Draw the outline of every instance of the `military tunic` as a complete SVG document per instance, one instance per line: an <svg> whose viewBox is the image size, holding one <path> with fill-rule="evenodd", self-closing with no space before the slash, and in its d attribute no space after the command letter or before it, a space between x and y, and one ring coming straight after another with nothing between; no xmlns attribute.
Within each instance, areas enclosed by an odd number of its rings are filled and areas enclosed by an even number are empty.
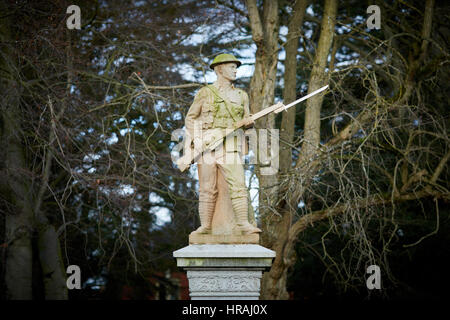
<svg viewBox="0 0 450 320"><path fill-rule="evenodd" d="M229 92L221 92L213 85L208 85L199 90L186 116L185 125L191 137L198 138L198 133L194 130L196 126L201 128L202 140L203 146L214 140L214 133L218 130L225 132L227 128L232 129L235 122L250 116L249 107L249 101L247 93L243 90L231 87ZM221 170L224 177L228 184L231 199L248 197L248 191L245 184L243 165L241 161L242 145L238 143L240 139L236 139L233 143L225 142L225 152L212 151L211 155L214 161L211 163L204 161L200 161L198 165L200 192L200 198L208 198L204 200L214 200L217 194L217 169Z"/></svg>

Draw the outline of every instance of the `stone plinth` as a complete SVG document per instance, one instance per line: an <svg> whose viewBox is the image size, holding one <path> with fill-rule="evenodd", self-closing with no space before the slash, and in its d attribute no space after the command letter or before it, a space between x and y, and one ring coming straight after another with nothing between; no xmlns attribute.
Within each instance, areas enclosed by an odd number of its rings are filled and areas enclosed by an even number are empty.
<svg viewBox="0 0 450 320"><path fill-rule="evenodd" d="M255 233L255 234L240 235L240 234L223 235L219 234L192 234L192 232L189 236L189 244L259 244L259 234Z"/></svg>
<svg viewBox="0 0 450 320"><path fill-rule="evenodd" d="M269 269L275 256L275 252L256 244L193 244L174 252L173 255L177 260L177 266L186 270L189 282L190 296L192 300L211 300L215 299L236 300L242 299L251 300L258 300L260 295L260 283L263 271Z"/></svg>

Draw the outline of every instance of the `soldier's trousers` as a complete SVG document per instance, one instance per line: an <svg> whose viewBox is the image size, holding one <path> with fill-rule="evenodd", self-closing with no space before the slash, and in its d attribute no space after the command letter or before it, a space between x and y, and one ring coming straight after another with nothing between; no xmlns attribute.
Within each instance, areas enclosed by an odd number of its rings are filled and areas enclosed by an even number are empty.
<svg viewBox="0 0 450 320"><path fill-rule="evenodd" d="M206 154L198 165L199 184L200 202L205 201L215 201L217 196L217 170L220 170L228 185L230 197L231 199L242 198L247 204L248 198L248 191L245 184L245 179L243 163L241 161L241 154L238 152L214 152Z"/></svg>

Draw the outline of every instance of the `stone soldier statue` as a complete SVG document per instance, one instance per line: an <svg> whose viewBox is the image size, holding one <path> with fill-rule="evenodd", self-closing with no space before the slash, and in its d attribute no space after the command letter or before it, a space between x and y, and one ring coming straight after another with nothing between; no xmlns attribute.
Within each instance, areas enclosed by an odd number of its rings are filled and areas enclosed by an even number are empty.
<svg viewBox="0 0 450 320"><path fill-rule="evenodd" d="M236 78L236 70L242 63L230 54L221 54L215 57L210 67L217 74L217 81L200 89L195 98L185 118L185 125L191 138L195 136L196 126L200 123L202 133L207 133L219 129L225 130L233 128L235 122L245 119L245 125L249 126L254 123L250 117L248 94L244 91L234 87L233 82ZM210 234L218 190L217 184L218 169L227 183L237 229L243 234L252 234L261 232L260 229L249 223L249 194L245 184L244 169L241 160L242 147L237 144L229 144L225 142L224 152L212 151L211 156L213 161L207 161L198 162L199 188L199 213L201 225L193 234ZM224 154L228 160L224 160Z"/></svg>

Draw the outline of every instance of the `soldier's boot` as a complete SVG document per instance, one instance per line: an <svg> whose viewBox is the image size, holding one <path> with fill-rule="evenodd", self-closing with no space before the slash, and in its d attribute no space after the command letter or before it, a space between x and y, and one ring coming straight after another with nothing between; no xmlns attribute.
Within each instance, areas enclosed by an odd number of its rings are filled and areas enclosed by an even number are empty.
<svg viewBox="0 0 450 320"><path fill-rule="evenodd" d="M236 222L238 229L244 234L248 234L259 233L262 231L248 222L248 201L246 197L241 197L232 199L232 206L235 214Z"/></svg>
<svg viewBox="0 0 450 320"><path fill-rule="evenodd" d="M199 213L201 226L199 228L192 232L192 234L207 234L211 233L211 226L215 205L215 201L206 201L204 200L199 202Z"/></svg>

